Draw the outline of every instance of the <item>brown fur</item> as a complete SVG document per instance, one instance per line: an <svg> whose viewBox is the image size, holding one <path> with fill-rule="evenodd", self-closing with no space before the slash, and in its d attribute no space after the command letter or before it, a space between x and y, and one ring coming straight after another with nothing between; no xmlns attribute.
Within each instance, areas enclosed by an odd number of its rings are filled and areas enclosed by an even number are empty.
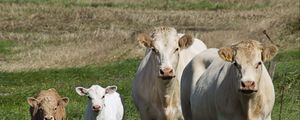
<svg viewBox="0 0 300 120"><path fill-rule="evenodd" d="M140 34L139 34L137 38L138 42L145 46L146 47L151 48L149 47L153 47L152 43L152 39L151 38L148 34L144 33Z"/></svg>
<svg viewBox="0 0 300 120"><path fill-rule="evenodd" d="M277 53L278 49L275 45L268 45L270 46L266 46L261 50L263 50L262 55L262 59L264 62L267 61L271 60Z"/></svg>
<svg viewBox="0 0 300 120"><path fill-rule="evenodd" d="M30 106L30 110L31 118L33 120L39 120L44 119L45 115L50 112L49 109L52 109L56 108L56 110L54 113L53 110L50 114L54 117L55 120L65 120L66 118L65 107L68 103L69 99L67 97L63 97L63 98L59 95L55 89L51 88L52 89L44 90L40 91L40 92L37 96L33 97L29 97L27 100Z"/></svg>
<svg viewBox="0 0 300 120"><path fill-rule="evenodd" d="M193 44L193 39L191 35L186 35L182 36L179 40L179 47L183 49L187 48L191 45Z"/></svg>
<svg viewBox="0 0 300 120"><path fill-rule="evenodd" d="M233 49L228 47L222 47L224 48L220 48L218 52L219 56L226 61L231 62L233 61L233 55L234 57Z"/></svg>

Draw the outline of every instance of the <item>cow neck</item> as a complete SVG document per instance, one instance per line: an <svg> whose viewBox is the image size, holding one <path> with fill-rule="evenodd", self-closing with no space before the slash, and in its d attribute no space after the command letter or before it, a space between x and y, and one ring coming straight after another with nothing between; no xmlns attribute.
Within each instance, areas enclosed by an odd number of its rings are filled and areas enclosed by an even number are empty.
<svg viewBox="0 0 300 120"><path fill-rule="evenodd" d="M176 91L179 91L179 82L177 79L177 77L175 77L170 80L164 80L160 78L159 78L155 80L155 84L157 84L159 86L157 91L159 96L160 96L161 101L164 107L168 106L173 103L170 101L174 100L174 98L178 97L179 99L179 93ZM157 71L159 70L159 66L160 64L157 58L156 57L155 53L151 51L151 55L150 58L152 62L153 66L151 67L153 67L152 71ZM154 72L154 75L157 76L158 76L158 72ZM178 89L178 90L174 90L177 89Z"/></svg>
<svg viewBox="0 0 300 120"><path fill-rule="evenodd" d="M241 103L242 110L242 114L246 117L247 120L255 120L255 117L259 116L260 112L261 114L262 106L262 96L259 92L254 95L252 96L245 96L241 97L240 101Z"/></svg>

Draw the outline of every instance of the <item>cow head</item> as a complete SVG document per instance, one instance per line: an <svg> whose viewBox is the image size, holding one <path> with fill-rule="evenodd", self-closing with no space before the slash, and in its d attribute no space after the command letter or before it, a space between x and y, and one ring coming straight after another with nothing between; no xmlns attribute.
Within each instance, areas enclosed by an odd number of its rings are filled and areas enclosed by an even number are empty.
<svg viewBox="0 0 300 120"><path fill-rule="evenodd" d="M61 98L57 98L53 96L44 96L38 99L33 97L29 97L27 100L32 109L32 117L41 118L43 119L41 120L56 120L55 116L57 115L55 114L62 114L60 113L56 113L60 110L57 109L64 109L64 108L68 103L69 99L66 97Z"/></svg>
<svg viewBox="0 0 300 120"><path fill-rule="evenodd" d="M271 60L276 54L278 50L276 46L272 45L266 45L254 40L246 40L238 43L230 47L226 47L220 48L218 52L220 57L224 60L232 63L237 69L239 73L240 78L238 82L238 87L240 92L247 94L255 93L258 89L259 84L262 73L262 68L263 62Z"/></svg>
<svg viewBox="0 0 300 120"><path fill-rule="evenodd" d="M98 112L102 110L105 105L104 106L104 101L105 97L107 94L111 94L115 92L116 92L117 88L117 86L109 86L105 88L100 87L102 86L97 85L93 85L89 88L80 87L76 87L76 92L81 96L88 96L89 99L92 104L92 108L91 109L96 112Z"/></svg>
<svg viewBox="0 0 300 120"><path fill-rule="evenodd" d="M168 27L157 27L151 35L147 34L144 33L139 35L137 39L138 39L139 43L152 50L153 54L155 54L158 62L159 62L159 68L158 72L160 78L169 80L175 77L175 72L176 74L175 68L176 68L178 64L179 54L179 50L187 48L193 43L193 39L190 35L178 36L177 32L174 28Z"/></svg>

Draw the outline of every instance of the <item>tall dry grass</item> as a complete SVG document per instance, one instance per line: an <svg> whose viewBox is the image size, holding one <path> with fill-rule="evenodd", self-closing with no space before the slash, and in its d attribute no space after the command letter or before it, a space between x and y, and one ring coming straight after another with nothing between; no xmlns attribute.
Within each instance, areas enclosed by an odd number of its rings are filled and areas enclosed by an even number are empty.
<svg viewBox="0 0 300 120"><path fill-rule="evenodd" d="M57 4L44 4L24 3L20 4L10 3L0 3L0 40L8 40L14 43L11 47L11 54L4 56L6 59L0 59L0 70L8 71L53 68L76 67L92 64L102 64L111 61L125 58L140 57L143 55L143 48L138 45L135 40L135 36L139 33L145 31L154 26L171 26L176 28L180 32L192 34L205 42L210 47L218 47L226 45L239 40L248 38L266 41L266 37L261 33L265 28L276 43L280 44L282 49L292 49L299 48L300 44L299 28L295 27L299 22L300 17L299 12L299 1L295 0L275 0L270 2L270 6L258 9L242 10L231 9L219 10L166 10L144 9L128 9L104 7L82 6L78 5L68 6ZM112 2L121 3L136 3L136 0L120 0L108 1L90 0L85 2L89 4L96 3ZM217 2L227 2L245 4L239 0L214 0ZM261 0L255 0L247 4L253 4L261 2ZM197 1L187 1L191 3ZM180 2L188 2L184 0Z"/></svg>

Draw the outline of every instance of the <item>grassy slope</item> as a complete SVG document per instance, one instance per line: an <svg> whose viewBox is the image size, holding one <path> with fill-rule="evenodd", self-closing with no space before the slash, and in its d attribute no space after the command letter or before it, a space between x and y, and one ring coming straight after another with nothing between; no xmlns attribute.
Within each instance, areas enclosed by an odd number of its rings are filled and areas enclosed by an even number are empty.
<svg viewBox="0 0 300 120"><path fill-rule="evenodd" d="M0 2L5 3L24 3L45 4L53 4L58 5L56 4L67 6L73 6L94 7L102 7L119 8L128 9L126 8L135 9L150 9L171 10L208 10L227 9L231 9L248 10L256 8L262 8L266 7L270 5L270 1L268 0L263 1L259 0L255 0L244 2L236 2L229 0L214 1L208 0L192 0L188 1L180 0L164 0L166 1L158 0L141 1L135 0L124 0L126 1L120 0L104 1L98 0L100 1L94 0L96 1L76 0L2 0Z"/></svg>
<svg viewBox="0 0 300 120"><path fill-rule="evenodd" d="M163 4L157 0L146 1L130 0L114 0L111 2L106 2L99 0L93 0L89 1L83 0L11 0L0 0L0 40L8 40L14 43L10 56L6 56L4 60L0 62L0 70L8 71L55 68L78 67L93 64L100 64L107 61L124 59L122 58L140 57L142 53L135 40L137 34L148 30L154 26L170 26L174 27L180 32L191 34L200 39L210 47L217 47L224 46L242 39L254 39L266 41L266 37L261 33L262 29L266 29L275 42L281 44L283 48L297 48L300 44L299 17L297 13L299 2L296 0L253 0L245 2L241 2L238 0L222 0L218 2L210 2L210 4L205 4L195 0L186 2L169 0L170 5L166 10L163 8L156 8L150 5ZM145 7L140 8L128 7L121 7L127 4L140 4ZM119 4L115 6L111 5L93 7L93 4ZM244 5L257 6L244 9L244 7L235 7ZM215 8L215 6L224 6L221 4L229 4L224 8ZM183 6L186 8L178 8L175 6ZM261 7L255 5L262 4ZM200 0L204 2L209 0Z"/></svg>
<svg viewBox="0 0 300 120"><path fill-rule="evenodd" d="M87 98L76 95L74 88L77 86L81 86L88 87L93 84L99 84L103 86L112 85L117 85L119 93L120 93L125 97L126 117L129 120L138 119L138 115L132 102L131 95L131 83L139 63L139 59L129 59L104 65L94 65L78 68L57 69L43 70L31 72L0 72L0 79L1 83L0 90L0 113L1 119L5 119L9 120L29 118L28 107L26 100L27 97L35 95L39 90L51 88L53 87L57 89L61 95L70 97L70 102L67 107L69 119L83 119L83 115L87 104ZM281 116L283 120L292 120L297 119L300 113L300 88L299 90L300 83L299 79L300 57L300 51L287 51L279 54L275 59L277 66L274 81L276 93L276 103L273 112L272 117L274 120L278 120L280 111L281 97L281 91L282 86L291 86L285 90L282 112Z"/></svg>
<svg viewBox="0 0 300 120"><path fill-rule="evenodd" d="M26 101L26 97L32 96L42 89L57 88L60 93L65 96L67 96L72 100L68 106L68 111L69 119L82 119L86 104L86 98L80 97L73 91L76 86L82 86L87 87L93 84L100 84L104 86L115 84L119 86L119 91L125 98L126 102L126 115L128 119L137 119L137 113L132 103L130 94L131 82L138 64L139 59L130 59L128 60L123 60L119 62L114 62L110 64L100 65L90 65L85 67L75 68L40 70L25 72L0 72L0 79L1 83L0 90L0 113L1 119L23 119L29 117L28 110L28 105ZM274 78L276 94L276 104L273 113L273 118L275 119L279 118L281 102L283 100L282 114L281 117L288 120L297 118L300 113L300 103L299 88L300 84L299 80L300 56L300 51L294 50L280 52L274 60L278 63ZM15 45L10 41L0 41L0 53L5 56L11 52L10 48ZM284 96L282 100L282 89L284 87Z"/></svg>
<svg viewBox="0 0 300 120"><path fill-rule="evenodd" d="M61 95L68 96L71 101L67 108L69 119L82 119L86 105L87 99L76 94L74 89L77 85L87 87L93 84L110 85L114 84L118 86L120 93L125 96L126 104L126 115L128 120L138 119L137 113L132 103L130 93L132 80L139 61L137 53L141 53L133 39L136 33L146 29L151 26L166 25L174 26L182 31L189 30L196 34L200 33L204 42L210 46L221 46L228 42L223 39L234 39L230 37L247 33L251 36L256 36L256 26L267 26L272 38L283 44L284 48L299 48L300 16L295 16L294 7L300 4L294 0L278 0L274 1L254 0L249 3L245 2L229 2L233 0L222 0L218 3L206 0L186 2L169 0L168 4L162 4L155 0L144 2L137 0L113 0L113 2L92 1L76 0L0 0L0 69L13 72L0 72L0 119L6 120L21 119L29 119L28 106L25 98L35 95L40 89L57 88ZM276 103L271 117L275 120L279 119L280 109L282 109L281 119L290 120L299 118L300 112L300 69L300 50L284 50L275 58L277 65L274 80L276 95ZM127 54L131 55L131 59L123 59ZM21 72L17 70L24 70L28 72ZM108 64L107 61L115 61Z"/></svg>

